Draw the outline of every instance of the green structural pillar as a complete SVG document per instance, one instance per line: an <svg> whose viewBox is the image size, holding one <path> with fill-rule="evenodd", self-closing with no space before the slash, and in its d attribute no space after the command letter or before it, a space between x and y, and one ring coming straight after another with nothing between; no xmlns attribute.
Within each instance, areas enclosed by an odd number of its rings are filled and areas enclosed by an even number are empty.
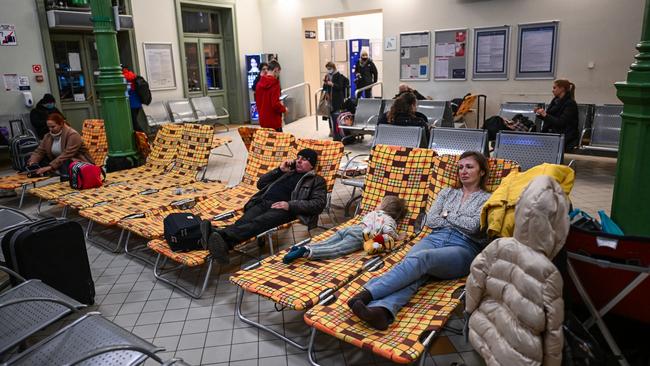
<svg viewBox="0 0 650 366"><path fill-rule="evenodd" d="M650 181L650 2L646 1L641 41L635 46L640 53L635 56L636 60L631 66L627 76L627 81L615 83L618 98L625 104L622 116L622 125L611 215L627 235L650 236L650 191L647 187Z"/></svg>
<svg viewBox="0 0 650 366"><path fill-rule="evenodd" d="M118 170L134 166L136 161L136 152L134 148L134 133L131 121L131 113L127 93L126 82L121 71L116 35L111 4L111 0L90 0L91 10L98 57L100 74L96 85L96 89L100 96L102 111L101 115L104 120L108 143L108 159L106 165L108 171Z"/></svg>

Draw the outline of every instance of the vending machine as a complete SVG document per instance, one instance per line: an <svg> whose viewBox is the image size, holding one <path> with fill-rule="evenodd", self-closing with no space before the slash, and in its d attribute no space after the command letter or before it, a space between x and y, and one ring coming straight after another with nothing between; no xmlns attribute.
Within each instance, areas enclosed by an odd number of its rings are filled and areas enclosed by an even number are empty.
<svg viewBox="0 0 650 366"><path fill-rule="evenodd" d="M352 39L348 40L349 46L348 48L349 52L349 64L350 76L351 92L351 96L355 97L356 85L356 72L355 67L357 62L360 58L361 52L365 50L370 55L370 39Z"/></svg>
<svg viewBox="0 0 650 366"><path fill-rule="evenodd" d="M246 75L248 94L249 112L251 123L259 124L259 114L258 113L254 97L255 93L252 87L255 80L260 75L260 64L263 62L278 61L278 55L270 53L261 53L257 54L249 54L245 55L246 69Z"/></svg>

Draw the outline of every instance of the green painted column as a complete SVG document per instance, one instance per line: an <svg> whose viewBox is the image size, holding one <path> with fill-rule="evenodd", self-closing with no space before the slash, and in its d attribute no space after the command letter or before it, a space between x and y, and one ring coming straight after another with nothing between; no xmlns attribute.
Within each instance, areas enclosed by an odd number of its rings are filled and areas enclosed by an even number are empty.
<svg viewBox="0 0 650 366"><path fill-rule="evenodd" d="M102 117L105 122L105 126L108 142L108 159L106 165L108 171L114 171L134 166L137 159L134 140L134 133L131 121L131 112L127 94L126 82L121 71L116 35L111 4L111 0L90 0L91 9L100 73L96 86L102 105Z"/></svg>
<svg viewBox="0 0 650 366"><path fill-rule="evenodd" d="M612 217L621 227L626 235L650 236L650 190L646 187L650 179L650 1L646 0L641 40L636 47L639 52L635 57L636 61L631 66L627 76L627 81L615 83L618 98L625 104L622 116L622 126L612 207Z"/></svg>

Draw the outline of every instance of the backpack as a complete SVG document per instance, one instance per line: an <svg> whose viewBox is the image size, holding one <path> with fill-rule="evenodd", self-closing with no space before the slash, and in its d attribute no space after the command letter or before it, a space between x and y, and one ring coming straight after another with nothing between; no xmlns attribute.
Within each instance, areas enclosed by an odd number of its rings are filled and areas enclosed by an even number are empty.
<svg viewBox="0 0 650 366"><path fill-rule="evenodd" d="M148 82L141 76L137 76L134 81L135 86L135 90L137 94L140 98L143 104L148 105L152 102L152 97Z"/></svg>
<svg viewBox="0 0 650 366"><path fill-rule="evenodd" d="M78 161L72 161L68 167L69 183L71 188L80 190L101 187L105 178L105 172L98 166L86 162Z"/></svg>
<svg viewBox="0 0 650 366"><path fill-rule="evenodd" d="M172 213L165 217L163 221L164 231L164 237L173 252L178 252L198 250L202 249L201 243L202 235L200 227L202 221L200 217L191 213Z"/></svg>

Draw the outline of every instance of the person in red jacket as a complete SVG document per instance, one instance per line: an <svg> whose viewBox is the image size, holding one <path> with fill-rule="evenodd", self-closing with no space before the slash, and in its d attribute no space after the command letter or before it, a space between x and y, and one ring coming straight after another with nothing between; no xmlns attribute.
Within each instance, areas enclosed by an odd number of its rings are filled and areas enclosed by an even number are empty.
<svg viewBox="0 0 650 366"><path fill-rule="evenodd" d="M280 100L280 88L279 77L281 70L280 64L276 61L270 61L268 67L268 73L260 78L256 86L255 93L256 104L259 114L259 119L260 127L274 129L279 132L282 132L282 114L287 112L287 109Z"/></svg>

